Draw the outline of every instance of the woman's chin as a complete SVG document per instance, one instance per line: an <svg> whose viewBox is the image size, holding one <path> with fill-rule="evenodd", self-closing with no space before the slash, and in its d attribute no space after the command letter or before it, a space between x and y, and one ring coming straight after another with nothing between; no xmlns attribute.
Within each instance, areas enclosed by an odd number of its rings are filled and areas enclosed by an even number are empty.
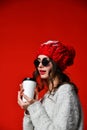
<svg viewBox="0 0 87 130"><path fill-rule="evenodd" d="M47 79L49 77L46 75L40 75L41 79Z"/></svg>

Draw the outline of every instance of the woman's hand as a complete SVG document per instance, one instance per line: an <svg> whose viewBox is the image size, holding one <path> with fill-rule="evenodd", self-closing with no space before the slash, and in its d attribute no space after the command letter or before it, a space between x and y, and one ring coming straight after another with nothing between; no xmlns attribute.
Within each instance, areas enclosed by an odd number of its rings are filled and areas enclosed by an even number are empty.
<svg viewBox="0 0 87 130"><path fill-rule="evenodd" d="M36 99L31 99L23 93L24 91L22 84L20 84L20 91L18 91L18 103L21 108L25 110L27 110L27 107L36 101L38 97L38 93L36 89L35 91L35 95L34 98ZM24 97L26 100L26 102L23 102L22 98Z"/></svg>
<svg viewBox="0 0 87 130"><path fill-rule="evenodd" d="M30 98L22 93L22 95L21 97L21 91L18 91L18 103L21 108L25 110L26 110L28 106L35 102L35 100L34 99L30 99ZM27 102L23 102L22 97L22 96L27 100L25 101Z"/></svg>

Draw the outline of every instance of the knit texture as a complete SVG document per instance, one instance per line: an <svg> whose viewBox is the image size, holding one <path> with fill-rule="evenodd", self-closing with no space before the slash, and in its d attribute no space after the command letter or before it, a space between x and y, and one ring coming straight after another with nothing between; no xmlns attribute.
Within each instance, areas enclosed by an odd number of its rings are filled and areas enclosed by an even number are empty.
<svg viewBox="0 0 87 130"><path fill-rule="evenodd" d="M83 116L81 107L78 96L77 95L75 91L73 86L69 84L63 84L65 85L61 85L57 91L51 95L50 96L48 92L41 101L38 101L34 103L28 107L28 110L30 114L30 116L28 116L24 115L23 126L23 130L83 130Z"/></svg>
<svg viewBox="0 0 87 130"><path fill-rule="evenodd" d="M36 58L40 55L45 55L54 60L60 69L63 71L69 66L71 66L73 64L76 53L74 48L73 47L68 45L64 45L64 44L58 41L48 41L45 43L41 44L41 45L37 51Z"/></svg>

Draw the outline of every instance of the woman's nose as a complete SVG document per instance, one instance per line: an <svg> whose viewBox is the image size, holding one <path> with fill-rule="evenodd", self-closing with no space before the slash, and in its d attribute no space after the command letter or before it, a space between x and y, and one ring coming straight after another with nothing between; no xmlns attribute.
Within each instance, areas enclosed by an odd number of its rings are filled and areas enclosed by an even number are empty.
<svg viewBox="0 0 87 130"><path fill-rule="evenodd" d="M42 62L40 62L38 67L43 67Z"/></svg>

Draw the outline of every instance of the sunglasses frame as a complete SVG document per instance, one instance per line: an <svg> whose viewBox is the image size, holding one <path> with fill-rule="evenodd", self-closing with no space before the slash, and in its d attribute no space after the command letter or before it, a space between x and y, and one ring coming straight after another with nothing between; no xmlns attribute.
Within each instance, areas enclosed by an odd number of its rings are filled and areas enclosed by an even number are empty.
<svg viewBox="0 0 87 130"><path fill-rule="evenodd" d="M46 67L46 65L47 67L50 61L50 59L48 60L47 58L43 58L40 62L39 59L35 59L34 62L35 67L38 67L41 62L42 64L42 65Z"/></svg>

